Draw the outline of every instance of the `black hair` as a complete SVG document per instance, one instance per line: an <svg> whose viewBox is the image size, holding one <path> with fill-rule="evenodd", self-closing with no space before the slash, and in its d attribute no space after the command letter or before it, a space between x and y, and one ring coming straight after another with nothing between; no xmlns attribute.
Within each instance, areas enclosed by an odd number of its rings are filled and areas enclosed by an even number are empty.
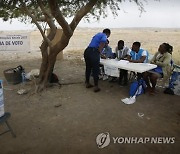
<svg viewBox="0 0 180 154"><path fill-rule="evenodd" d="M169 48L169 52L172 52L173 50L173 46L170 45Z"/></svg>
<svg viewBox="0 0 180 154"><path fill-rule="evenodd" d="M103 30L103 33L110 34L111 34L111 33L110 29L107 28Z"/></svg>
<svg viewBox="0 0 180 154"><path fill-rule="evenodd" d="M107 38L107 44L109 44L109 40Z"/></svg>
<svg viewBox="0 0 180 154"><path fill-rule="evenodd" d="M124 46L124 41L123 40L119 40L118 43L118 45L121 44Z"/></svg>
<svg viewBox="0 0 180 154"><path fill-rule="evenodd" d="M133 45L140 47L141 45L141 43L139 42L134 42Z"/></svg>
<svg viewBox="0 0 180 154"><path fill-rule="evenodd" d="M169 43L163 43L164 46L166 51L170 53L172 53L173 49L173 45L172 47Z"/></svg>

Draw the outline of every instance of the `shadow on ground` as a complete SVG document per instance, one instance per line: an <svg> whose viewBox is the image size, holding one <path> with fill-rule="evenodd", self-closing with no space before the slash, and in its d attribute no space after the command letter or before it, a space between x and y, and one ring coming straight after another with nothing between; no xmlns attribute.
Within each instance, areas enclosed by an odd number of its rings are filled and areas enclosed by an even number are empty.
<svg viewBox="0 0 180 154"><path fill-rule="evenodd" d="M7 84L2 73L5 68L13 67L20 64L24 66L27 72L35 68L39 68L40 64L40 60L7 63L9 62L1 62L0 69L0 76L4 81L5 110L13 114L9 120L10 124L16 133L17 138L12 138L10 132L0 137L0 153L3 154L127 154L162 154L179 154L180 136L180 105L179 96L172 96L163 94L160 88L160 93L154 96L150 96L146 94L139 96L133 105L126 105L121 102L121 99L128 96L128 88L119 87L117 83L110 83L107 81L100 81L100 86L102 91L94 94L93 89L86 89L84 86L84 63L81 61L76 59L74 60L64 60L61 62L57 62L55 68L55 73L61 77L61 82L66 84L60 88L56 86L48 89L42 93L37 95L32 94L32 90L27 95L18 95L17 90L21 88L32 89L33 85L31 82L25 84L11 85ZM114 144L112 137L175 137L175 144L153 144L149 143L145 144ZM97 134L109 131L111 140L110 145L102 149L98 148L96 142ZM137 113L143 113L144 117L139 117ZM4 127L0 125L0 131L3 131Z"/></svg>

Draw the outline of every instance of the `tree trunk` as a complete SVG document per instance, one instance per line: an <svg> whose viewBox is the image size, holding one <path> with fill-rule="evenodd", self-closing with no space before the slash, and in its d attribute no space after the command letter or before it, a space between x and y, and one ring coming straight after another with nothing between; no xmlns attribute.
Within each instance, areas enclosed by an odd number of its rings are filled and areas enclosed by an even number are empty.
<svg viewBox="0 0 180 154"><path fill-rule="evenodd" d="M53 71L56 60L57 55L55 54L52 54L48 55L48 57L43 57L42 59L41 70L43 70L41 75L40 73L39 79L38 88L37 86L36 92L40 92L49 86L49 83L51 75Z"/></svg>
<svg viewBox="0 0 180 154"><path fill-rule="evenodd" d="M37 86L35 91L38 93L39 92L40 92L49 86L50 77L51 77L55 64L57 55L68 45L70 38L70 37L65 36L64 33L63 33L61 38L59 42L49 49L49 54L48 51L48 47L46 43L44 41L42 44L40 48L41 49L42 57L42 61L40 69L40 73Z"/></svg>

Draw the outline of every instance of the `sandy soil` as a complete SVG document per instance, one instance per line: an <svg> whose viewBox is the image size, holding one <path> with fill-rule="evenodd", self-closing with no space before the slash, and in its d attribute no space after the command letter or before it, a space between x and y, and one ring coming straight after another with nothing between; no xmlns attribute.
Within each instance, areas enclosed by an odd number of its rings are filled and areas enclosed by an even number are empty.
<svg viewBox="0 0 180 154"><path fill-rule="evenodd" d="M102 91L94 94L93 89L86 89L84 86L84 72L85 68L84 63L81 59L83 50L77 47L71 48L65 51L64 60L58 61L55 66L55 72L60 78L60 82L64 85L60 88L57 86L52 87L39 94L33 94L34 86L33 82L27 82L23 84L11 85L7 84L3 74L3 70L16 66L21 64L27 72L35 68L39 68L40 64L40 55L36 46L40 40L38 36L33 43L33 50L29 53L16 53L1 54L0 69L0 78L4 80L5 111L12 113L9 122L18 137L12 138L10 132L0 137L0 154L61 154L107 154L111 153L134 154L167 154L178 154L180 142L180 109L179 96L164 95L162 91L164 89L159 88L159 93L154 96L146 94L139 96L135 104L131 105L126 105L121 102L122 98L128 97L129 86L125 87L121 87L116 83L110 83L107 81L100 81L100 86ZM99 149L96 144L96 136L103 132L109 132L111 137L160 137L175 137L175 144L114 144L112 138L109 146L103 149ZM17 90L23 88L28 89L28 94L24 95L18 95ZM4 125L0 125L0 133L5 129ZM139 117L137 113L143 113L144 117ZM89 33L95 33L95 29ZM162 33L158 31L154 34ZM180 34L180 31L174 33ZM159 41L159 43L164 41Z"/></svg>

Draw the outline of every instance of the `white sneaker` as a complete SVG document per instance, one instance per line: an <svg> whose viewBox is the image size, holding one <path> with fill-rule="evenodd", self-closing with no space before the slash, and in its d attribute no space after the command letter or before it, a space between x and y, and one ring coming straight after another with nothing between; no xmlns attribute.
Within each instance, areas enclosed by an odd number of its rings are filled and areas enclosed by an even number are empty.
<svg viewBox="0 0 180 154"><path fill-rule="evenodd" d="M100 80L103 79L103 75L99 75L99 78Z"/></svg>
<svg viewBox="0 0 180 154"><path fill-rule="evenodd" d="M136 97L134 95L133 97L122 99L121 100L123 103L127 104L131 104L135 103L136 99Z"/></svg>
<svg viewBox="0 0 180 154"><path fill-rule="evenodd" d="M107 80L108 78L107 74L106 76L105 74L103 77L103 80Z"/></svg>

